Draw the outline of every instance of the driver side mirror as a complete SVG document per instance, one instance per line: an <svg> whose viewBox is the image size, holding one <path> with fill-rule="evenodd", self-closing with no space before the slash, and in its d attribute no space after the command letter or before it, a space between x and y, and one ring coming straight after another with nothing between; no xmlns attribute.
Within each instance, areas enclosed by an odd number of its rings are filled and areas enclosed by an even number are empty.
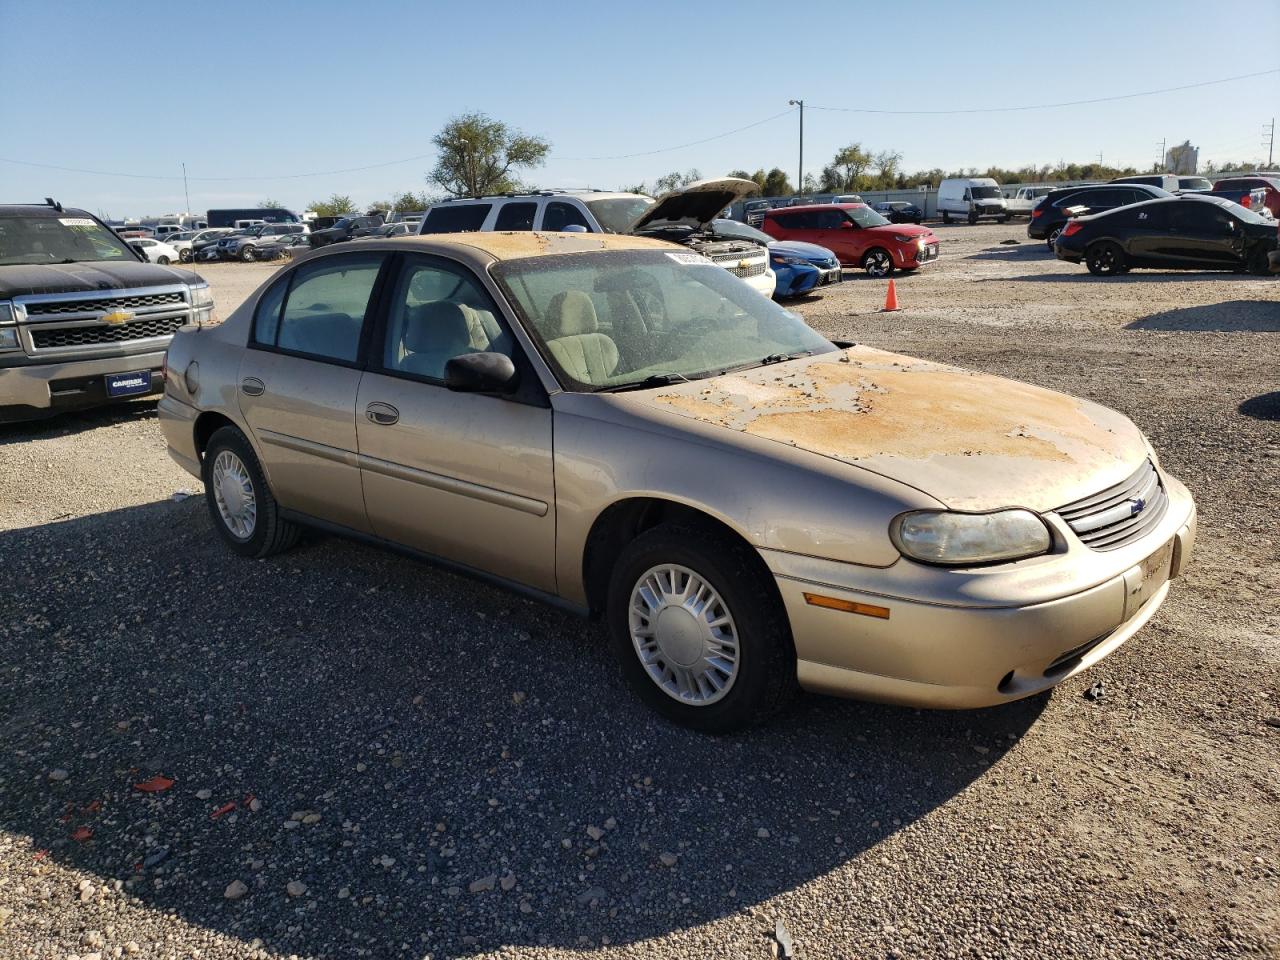
<svg viewBox="0 0 1280 960"><path fill-rule="evenodd" d="M840 222L840 229L855 229L856 225L851 221L846 219Z"/></svg>
<svg viewBox="0 0 1280 960"><path fill-rule="evenodd" d="M447 389L458 392L489 394L512 394L519 386L519 375L511 359L503 354L491 352L465 354L449 359L445 366L445 384Z"/></svg>

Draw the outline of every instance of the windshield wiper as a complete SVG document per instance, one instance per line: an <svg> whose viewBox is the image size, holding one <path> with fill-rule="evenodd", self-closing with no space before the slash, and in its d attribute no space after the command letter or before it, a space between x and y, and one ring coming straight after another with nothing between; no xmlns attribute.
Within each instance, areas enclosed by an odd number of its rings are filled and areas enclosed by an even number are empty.
<svg viewBox="0 0 1280 960"><path fill-rule="evenodd" d="M689 382L691 378L681 374L674 373L662 373L650 375L641 380L616 385L601 387L596 392L620 392L666 386L681 382Z"/></svg>

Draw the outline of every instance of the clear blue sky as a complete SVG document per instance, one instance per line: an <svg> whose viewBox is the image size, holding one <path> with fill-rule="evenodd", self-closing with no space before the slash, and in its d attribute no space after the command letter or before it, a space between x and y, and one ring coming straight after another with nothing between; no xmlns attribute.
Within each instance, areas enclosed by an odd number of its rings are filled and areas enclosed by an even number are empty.
<svg viewBox="0 0 1280 960"><path fill-rule="evenodd" d="M404 189L423 190L430 157L357 173L288 179L263 178L360 166L432 153L430 138L450 115L476 109L552 141L552 157L532 178L543 185L616 187L693 167L710 176L736 168L797 167L795 114L705 144L626 159L572 159L650 152L729 131L784 111L791 97L819 106L904 110L1018 106L1139 92L1280 67L1280 4L1273 0L1199 2L935 3L738 2L704 13L690 2L391 2L387 0L199 0L159 3L148 0L0 0L4 61L0 74L0 158L157 177L179 177L186 161L193 210L253 203L270 196L299 211L314 199L339 191L365 204ZM1147 166L1155 160L1161 138L1200 145L1203 160L1259 157L1263 124L1280 111L1280 73L1264 78L1106 104L1010 113L910 117L806 110L805 168L815 170L847 142L902 152L906 170L1093 160ZM116 217L183 210L182 180L134 179L0 164L0 200L35 200L48 195Z"/></svg>

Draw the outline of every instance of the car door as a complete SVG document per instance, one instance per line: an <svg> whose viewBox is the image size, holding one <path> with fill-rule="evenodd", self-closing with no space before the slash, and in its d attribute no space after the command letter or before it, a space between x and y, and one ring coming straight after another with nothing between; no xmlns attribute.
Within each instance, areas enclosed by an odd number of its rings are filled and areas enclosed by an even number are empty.
<svg viewBox="0 0 1280 960"><path fill-rule="evenodd" d="M1172 215L1172 243L1176 254L1185 266L1219 267L1236 265L1242 262L1245 239L1243 225L1217 204L1199 202L1173 204Z"/></svg>
<svg viewBox="0 0 1280 960"><path fill-rule="evenodd" d="M362 482L371 527L378 536L490 574L548 592L554 592L555 525L552 447L552 412L533 373L484 284L464 266L442 258L416 254L403 257L395 281L388 286L386 318L370 352L370 363L358 390L356 426ZM524 391L507 398L448 390L444 383L445 364L453 357L472 352L498 352L512 357L521 371Z"/></svg>
<svg viewBox="0 0 1280 960"><path fill-rule="evenodd" d="M356 402L362 371L361 346L387 256L383 251L322 256L288 271L261 297L256 308L252 333L240 367L239 406L254 437L274 495L282 506L362 532L370 532L357 461Z"/></svg>

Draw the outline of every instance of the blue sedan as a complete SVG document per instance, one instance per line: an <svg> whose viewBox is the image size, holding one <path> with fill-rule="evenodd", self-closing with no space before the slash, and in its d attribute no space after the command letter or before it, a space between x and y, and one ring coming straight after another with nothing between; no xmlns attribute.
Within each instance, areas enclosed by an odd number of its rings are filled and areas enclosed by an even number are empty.
<svg viewBox="0 0 1280 960"><path fill-rule="evenodd" d="M841 281L842 273L838 259L832 251L819 245L795 241L777 241L758 229L737 221L726 219L715 219L711 225L716 235L759 243L768 247L770 256L770 266L776 277L774 296L779 299L813 293L818 287Z"/></svg>

